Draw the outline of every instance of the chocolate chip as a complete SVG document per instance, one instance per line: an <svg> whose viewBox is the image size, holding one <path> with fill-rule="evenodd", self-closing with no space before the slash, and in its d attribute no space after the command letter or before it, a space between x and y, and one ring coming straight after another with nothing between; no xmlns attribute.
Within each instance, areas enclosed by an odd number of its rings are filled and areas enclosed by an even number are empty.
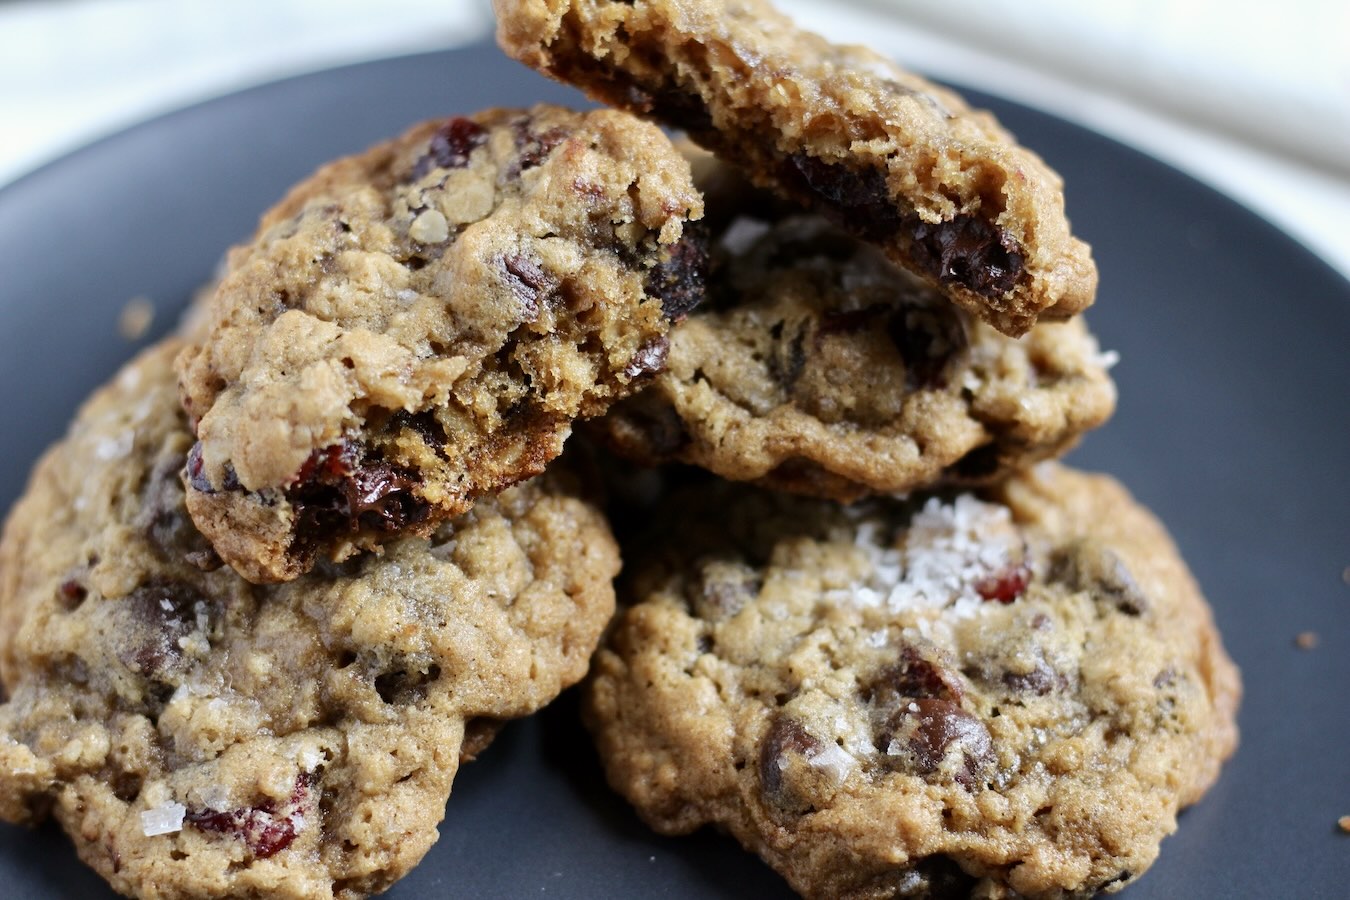
<svg viewBox="0 0 1350 900"><path fill-rule="evenodd" d="M512 126L517 155L508 169L508 174L514 178L522 172L540 165L548 156L568 136L563 129L555 127L541 133L533 131L530 126L532 120L527 116L516 121Z"/></svg>
<svg viewBox="0 0 1350 900"><path fill-rule="evenodd" d="M818 338L838 334L854 333L867 330L877 321L886 315L888 311L886 307L879 305L874 305L860 309L844 311L833 310L825 312L821 317L816 333Z"/></svg>
<svg viewBox="0 0 1350 900"><path fill-rule="evenodd" d="M189 453L186 464L181 456L165 455L159 459L145 480L141 493L140 511L135 523L167 559L208 559L214 556L214 551L208 541L197 530L188 516L184 501L184 486L182 473L186 472L194 487L206 483L202 475L199 445L194 445L195 454ZM207 492L212 492L208 483Z"/></svg>
<svg viewBox="0 0 1350 900"><path fill-rule="evenodd" d="M799 153L788 157L778 174L789 190L799 193L839 225L864 238L882 241L902 232L907 238L909 255L920 268L942 284L958 284L984 297L1003 297L1017 285L1025 273L1025 262L1018 243L1007 230L968 213L937 223L926 222L891 194L883 168L856 169Z"/></svg>
<svg viewBox="0 0 1350 900"><path fill-rule="evenodd" d="M434 410L427 409L413 414L403 409L396 412L390 421L391 430L408 429L417 434L433 452L442 458L446 458L446 445L450 442L442 424L437 418Z"/></svg>
<svg viewBox="0 0 1350 900"><path fill-rule="evenodd" d="M1062 581L1075 590L1091 591L1094 600L1108 603L1127 615L1138 616L1149 610L1150 603L1125 563L1113 550L1094 541L1080 541L1057 552L1052 560L1051 578Z"/></svg>
<svg viewBox="0 0 1350 900"><path fill-rule="evenodd" d="M366 464L355 470L346 481L349 512L353 518L369 524L373 521L381 531L396 531L420 519L426 509L425 505L411 499L411 492L418 482L411 471L380 462Z"/></svg>
<svg viewBox="0 0 1350 900"><path fill-rule="evenodd" d="M883 668L862 686L863 699L879 708L887 710L901 706L910 699L933 698L948 700L959 703L963 699L965 692L960 676L936 648L921 649L913 645L907 644L901 647L897 662Z"/></svg>
<svg viewBox="0 0 1350 900"><path fill-rule="evenodd" d="M891 721L891 732L883 737L886 745L879 745L889 755L897 743L901 752L898 757L911 763L921 775L931 775L942 771L968 790L976 784L982 771L992 759L992 739L984 723L952 701L937 699L918 699L902 705ZM960 758L948 761L958 751Z"/></svg>
<svg viewBox="0 0 1350 900"><path fill-rule="evenodd" d="M1134 876L1130 870L1124 870L1097 886L1097 891L1103 891L1112 886L1121 886L1129 882Z"/></svg>
<svg viewBox="0 0 1350 900"><path fill-rule="evenodd" d="M455 118L442 125L431 137L427 152L415 163L412 179L419 180L436 168L455 169L466 166L473 151L487 142L488 134L484 128L471 120L464 118Z"/></svg>
<svg viewBox="0 0 1350 900"><path fill-rule="evenodd" d="M779 712L773 718L760 746L759 773L761 787L767 800L784 811L803 812L807 804L789 788L784 776L785 770L796 763L804 763L806 755L817 754L822 748L821 742L807 732L800 721L788 714Z"/></svg>
<svg viewBox="0 0 1350 900"><path fill-rule="evenodd" d="M138 797L143 786L143 776L135 772L117 771L107 780L115 797L124 803L133 803Z"/></svg>
<svg viewBox="0 0 1350 900"><path fill-rule="evenodd" d="M506 277L506 282L521 305L523 314L522 321L534 321L538 316L543 302L556 291L560 283L554 275L544 270L538 258L523 254L515 254L502 258L501 265Z"/></svg>
<svg viewBox="0 0 1350 900"><path fill-rule="evenodd" d="M702 302L706 293L706 281L709 262L709 230L699 222L685 222L681 240L672 245L661 248L662 258L646 275L644 289L648 295L660 299L664 315L672 321L680 321Z"/></svg>
<svg viewBox="0 0 1350 900"><path fill-rule="evenodd" d="M354 445L345 442L314 452L300 470L285 495L296 511L296 543L299 550L312 549L338 534L356 533L365 528L392 534L426 520L430 513L429 505L414 494L419 481L414 471L376 459L361 459L361 453Z"/></svg>
<svg viewBox="0 0 1350 900"><path fill-rule="evenodd" d="M904 361L907 386L912 390L945 388L948 383L947 374L952 360L966 349L968 340L964 324L955 309L949 306L934 308L905 305L895 311L888 324L888 335Z"/></svg>
<svg viewBox="0 0 1350 900"><path fill-rule="evenodd" d="M191 808L186 811L184 820L199 830L227 834L242 839L255 858L266 859L289 847L297 835L298 827L307 807L312 807L311 794L318 777L310 773L303 773L298 776L291 794L286 803L280 805L270 798L255 805L224 811Z"/></svg>
<svg viewBox="0 0 1350 900"><path fill-rule="evenodd" d="M758 595L763 582L756 571L739 563L720 561L710 561L702 564L692 600L693 610L698 617L711 622L718 622L735 616L747 603Z"/></svg>
<svg viewBox="0 0 1350 900"><path fill-rule="evenodd" d="M914 861L912 866L883 873L861 885L850 895L873 897L884 897L896 900L968 900L975 892L980 880L964 872L956 862L946 855L937 854Z"/></svg>
<svg viewBox="0 0 1350 900"><path fill-rule="evenodd" d="M909 226L911 240L910 253L918 265L942 284L959 284L982 296L995 298L1004 296L1016 286L1024 271L1024 261L1017 243L1006 230L975 216L962 214L950 220L937 223L927 223L916 219Z"/></svg>
<svg viewBox="0 0 1350 900"><path fill-rule="evenodd" d="M664 337L658 337L640 346L624 369L624 375L631 379L644 375L660 372L665 368L669 352L669 340Z"/></svg>
<svg viewBox="0 0 1350 900"><path fill-rule="evenodd" d="M1044 659L1040 659L1030 672L1017 672L1005 671L1001 676L1001 682L1007 687L1015 692L1033 694L1037 696L1044 696L1056 690L1064 690L1068 685L1068 680L1064 675L1053 668Z"/></svg>
<svg viewBox="0 0 1350 900"><path fill-rule="evenodd" d="M213 605L191 585L176 580L158 579L141 585L109 608L118 620L115 630L120 639L116 651L118 657L128 668L150 681L164 682L173 679L185 666L180 642L196 629L198 615L210 616Z"/></svg>
<svg viewBox="0 0 1350 900"><path fill-rule="evenodd" d="M827 216L855 234L872 239L879 239L895 233L904 221L891 196L886 172L878 168L856 169L843 165L833 164L804 153L798 153L789 157L782 173L790 184L795 184L799 190L804 189Z"/></svg>
<svg viewBox="0 0 1350 900"><path fill-rule="evenodd" d="M670 461L688 444L690 437L680 416L673 406L659 402L649 402L648 394L640 393L617 404L605 421L610 426L597 429L600 438L613 445L618 452L634 454L655 463Z"/></svg>
<svg viewBox="0 0 1350 900"><path fill-rule="evenodd" d="M711 113L702 97L695 93L670 89L646 95L644 105L651 114L673 127L695 136L711 133L715 128Z"/></svg>
<svg viewBox="0 0 1350 900"><path fill-rule="evenodd" d="M805 368L807 357L805 350L806 330L795 330L790 340L784 341L783 336L786 323L778 322L770 330L770 335L773 341L767 363L771 376L789 392L793 389Z"/></svg>

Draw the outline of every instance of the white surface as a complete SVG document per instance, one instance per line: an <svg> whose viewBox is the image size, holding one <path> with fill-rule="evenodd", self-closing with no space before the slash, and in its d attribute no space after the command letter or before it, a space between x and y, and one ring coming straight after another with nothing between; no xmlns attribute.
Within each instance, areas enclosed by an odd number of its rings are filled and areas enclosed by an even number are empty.
<svg viewBox="0 0 1350 900"><path fill-rule="evenodd" d="M868 44L916 69L1042 108L1138 147L1235 197L1288 231L1350 277L1350 49L1350 4L1343 0L1289 0L1279 5L1242 0L1102 0L1088 4L1069 0L875 0L778 0L805 25L838 40ZM0 4L0 184L88 141L169 109L288 75L356 61L468 43L491 32L490 0L233 0L224 4L200 0L51 0Z"/></svg>

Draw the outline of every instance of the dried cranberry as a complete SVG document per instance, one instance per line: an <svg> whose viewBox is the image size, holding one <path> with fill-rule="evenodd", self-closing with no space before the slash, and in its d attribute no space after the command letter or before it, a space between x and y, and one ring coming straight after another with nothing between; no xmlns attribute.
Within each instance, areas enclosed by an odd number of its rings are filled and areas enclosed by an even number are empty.
<svg viewBox="0 0 1350 900"><path fill-rule="evenodd" d="M520 302L523 314L522 321L534 321L538 316L542 303L557 290L560 282L556 277L542 268L540 259L522 254L515 254L501 259L501 265L506 277L506 281L513 294Z"/></svg>
<svg viewBox="0 0 1350 900"><path fill-rule="evenodd" d="M58 598L63 608L68 611L72 611L79 607L87 597L88 591L86 587L72 577L61 583L58 589Z"/></svg>
<svg viewBox="0 0 1350 900"><path fill-rule="evenodd" d="M953 779L967 788L973 787L981 771L992 758L992 738L984 723L952 701L936 699L919 699L903 705L892 720L892 732L887 742L902 740L908 756L921 774L928 775L941 769L949 754L958 749L962 755L961 763L950 773Z"/></svg>
<svg viewBox="0 0 1350 900"><path fill-rule="evenodd" d="M984 600L1010 604L1022 596L1031 581L1031 570L1025 562L1019 562L1007 566L1001 570L984 577L976 583L975 589Z"/></svg>
<svg viewBox="0 0 1350 900"><path fill-rule="evenodd" d="M421 179L435 168L456 169L466 166L473 151L484 144L488 138L488 132L474 121L462 117L452 119L441 126L431 137L427 151L414 165L413 180Z"/></svg>
<svg viewBox="0 0 1350 900"><path fill-rule="evenodd" d="M784 769L791 763L790 756L804 757L819 752L822 748L820 741L807 732L800 721L784 712L774 715L760 748L759 767L760 783L766 798L776 806L786 810L799 809L801 805L800 801L789 788L783 777Z"/></svg>
<svg viewBox="0 0 1350 900"><path fill-rule="evenodd" d="M201 442L197 441L188 453L185 469L189 485L192 489L205 494L217 493L217 488L213 487L205 474L203 461L201 456L202 450ZM233 468L227 464L224 471L224 480L219 490L231 491L240 489L241 485Z"/></svg>
<svg viewBox="0 0 1350 900"><path fill-rule="evenodd" d="M354 447L346 443L339 443L313 452L296 474L295 481L299 483L305 483L313 481L330 481L340 479L348 475L356 463Z"/></svg>
<svg viewBox="0 0 1350 900"><path fill-rule="evenodd" d="M297 821L311 803L312 789L317 782L317 776L311 773L302 773L297 778L290 797L280 808L275 800L268 799L256 805L225 811L206 809L189 809L183 818L200 830L233 835L242 840L256 858L268 858L289 847L297 835Z"/></svg>

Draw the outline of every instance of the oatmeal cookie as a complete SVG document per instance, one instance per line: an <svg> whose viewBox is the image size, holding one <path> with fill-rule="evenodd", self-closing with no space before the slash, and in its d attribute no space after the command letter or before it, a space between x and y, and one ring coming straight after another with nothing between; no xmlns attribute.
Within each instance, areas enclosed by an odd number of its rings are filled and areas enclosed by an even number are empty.
<svg viewBox="0 0 1350 900"><path fill-rule="evenodd" d="M866 244L842 233L817 216L791 216L768 222L748 217L735 221L714 245L707 300L671 337L668 366L646 390L615 405L595 429L615 451L646 464L677 460L707 468L722 476L849 502L871 492L903 492L937 485L991 482L1033 462L1065 453L1085 431L1103 423L1114 409L1115 388L1107 372L1112 356L1102 353L1081 320L1040 323L1021 339L1010 338L949 303Z"/></svg>
<svg viewBox="0 0 1350 900"><path fill-rule="evenodd" d="M1120 888L1148 869L1180 809L1203 795L1234 748L1239 681L1197 588L1163 528L1114 481L1045 463L991 490L908 501L877 500L849 508L724 483L692 495L672 522L687 541L638 565L630 586L633 599L598 656L584 707L611 782L656 830L677 835L714 823L770 862L803 896L824 898L965 897L1083 897Z"/></svg>
<svg viewBox="0 0 1350 900"><path fill-rule="evenodd" d="M0 671L9 698L0 708L0 817L16 823L55 817L72 839L81 857L123 894L147 897L355 898L384 889L414 866L433 844L459 762L484 748L502 721L531 713L581 677L612 609L617 552L603 519L558 469L492 498L426 536L393 541L382 554L329 564L284 585L257 588L222 564L188 518L179 474L194 440L177 402L173 357L182 345L172 341L146 352L87 403L65 439L40 461L0 540Z"/></svg>
<svg viewBox="0 0 1350 900"><path fill-rule="evenodd" d="M704 251L696 225L702 202L683 159L659 130L624 113L539 106L527 111L499 109L416 127L399 138L321 169L264 216L253 243L235 250L210 308L209 335L178 360L182 399L199 437L186 468L189 512L223 559L251 581L265 583L294 579L320 558L340 560L403 535L425 534L481 497L533 476L558 454L575 418L596 415L664 366L668 328L701 298Z"/></svg>
<svg viewBox="0 0 1350 900"><path fill-rule="evenodd" d="M686 131L699 143L745 168L756 181L830 218L883 247L890 257L939 287L957 303L1011 336L1024 334L1038 318L1064 318L1082 310L1094 300L1097 276L1088 246L1071 234L1065 215L1061 178L1036 155L1021 146L986 112L973 110L956 94L909 73L865 48L837 46L799 29L765 0L496 0L499 42L508 54L607 103L650 116Z"/></svg>

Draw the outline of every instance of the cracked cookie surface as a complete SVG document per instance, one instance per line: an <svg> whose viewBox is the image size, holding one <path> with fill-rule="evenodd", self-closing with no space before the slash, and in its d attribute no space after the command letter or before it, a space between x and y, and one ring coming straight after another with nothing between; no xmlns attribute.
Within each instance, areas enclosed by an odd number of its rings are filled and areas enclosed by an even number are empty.
<svg viewBox="0 0 1350 900"><path fill-rule="evenodd" d="M688 132L698 143L746 169L758 183L829 217L883 247L890 257L941 288L951 299L1009 335L1021 335L1039 318L1064 318L1082 310L1094 300L1097 274L1088 246L1072 235L1065 217L1061 178L1036 155L1021 146L986 112L972 110L957 94L911 74L866 48L838 46L796 27L765 0L493 0L499 18L498 41L508 54L605 102L649 116Z"/></svg>
<svg viewBox="0 0 1350 900"><path fill-rule="evenodd" d="M680 834L710 823L728 831L808 897L1084 897L1130 883L1152 863L1180 808L1201 797L1234 747L1239 681L1197 588L1162 527L1112 480L1045 463L995 489L911 501L877 500L847 508L726 483L683 492L671 517L685 545L659 548L629 571L631 600L595 661L584 708L611 782L659 832Z"/></svg>
<svg viewBox="0 0 1350 900"><path fill-rule="evenodd" d="M294 579L321 558L341 559L406 534L425 534L481 497L537 474L559 452L574 419L596 415L664 366L669 326L701 299L704 248L696 225L702 207L685 162L659 130L624 113L539 106L529 110L498 110L417 126L401 137L321 169L264 216L252 243L235 250L209 310L208 335L179 359L182 398L200 439L185 470L190 514L224 559L252 582Z"/></svg>
<svg viewBox="0 0 1350 900"><path fill-rule="evenodd" d="M849 502L869 493L905 492L939 485L989 483L1029 464L1067 452L1084 432L1105 422L1115 407L1115 388L1106 370L1112 358L1102 353L1081 320L1040 323L1021 339L1011 339L957 308L866 245L814 216L790 216L769 221L746 217L732 222L714 243L706 302L671 334L668 366L644 391L615 405L594 428L613 449L646 465L676 460L701 466L725 477ZM720 192L709 191L710 207Z"/></svg>
<svg viewBox="0 0 1350 900"><path fill-rule="evenodd" d="M217 897L355 898L383 890L414 866L434 842L458 765L484 748L503 721L532 713L580 678L612 610L617 551L601 513L579 497L561 460L546 474L485 501L426 536L392 541L381 555L318 565L312 573L284 585L254 587L223 566L187 516L179 473L194 441L178 405L172 360L180 345L169 341L138 358L85 405L64 440L45 455L6 524L0 547L0 671L9 698L0 708L0 816L15 823L54 817L69 834L81 857L123 894L160 898Z"/></svg>

